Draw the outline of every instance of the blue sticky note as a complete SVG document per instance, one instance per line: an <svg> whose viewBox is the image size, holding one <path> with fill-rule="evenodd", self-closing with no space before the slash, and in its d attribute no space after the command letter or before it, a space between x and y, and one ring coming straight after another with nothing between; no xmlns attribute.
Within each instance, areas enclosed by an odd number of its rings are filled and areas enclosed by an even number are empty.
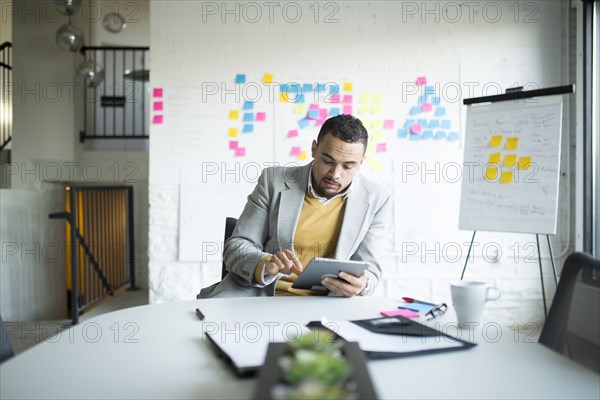
<svg viewBox="0 0 600 400"><path fill-rule="evenodd" d="M254 119L254 114L252 113L244 113L243 120L245 122L252 122Z"/></svg>
<svg viewBox="0 0 600 400"><path fill-rule="evenodd" d="M311 92L313 87L312 84L308 83L304 83L302 87L302 92Z"/></svg>
<svg viewBox="0 0 600 400"><path fill-rule="evenodd" d="M244 124L242 132L245 133L252 133L253 131L253 125L251 124Z"/></svg>
<svg viewBox="0 0 600 400"><path fill-rule="evenodd" d="M244 104L243 109L246 110L253 110L254 106L254 102L250 101L245 101Z"/></svg>
<svg viewBox="0 0 600 400"><path fill-rule="evenodd" d="M397 134L397 138L406 138L407 136L407 129L398 129Z"/></svg>
<svg viewBox="0 0 600 400"><path fill-rule="evenodd" d="M301 93L301 88L300 84L296 83L290 83L292 84L288 84L288 88L287 89L288 93L292 93L299 94Z"/></svg>
<svg viewBox="0 0 600 400"><path fill-rule="evenodd" d="M296 96L293 102L296 103L302 104L305 103L305 96L302 94Z"/></svg>
<svg viewBox="0 0 600 400"><path fill-rule="evenodd" d="M431 99L432 106L433 105L440 105L441 101L440 97L434 96Z"/></svg>
<svg viewBox="0 0 600 400"><path fill-rule="evenodd" d="M421 135L419 135L411 133L409 137L409 140L413 141L417 141L421 140Z"/></svg>
<svg viewBox="0 0 600 400"><path fill-rule="evenodd" d="M446 111L444 107L437 107L435 111L435 116L438 117L442 117L446 115Z"/></svg>
<svg viewBox="0 0 600 400"><path fill-rule="evenodd" d="M425 130L424 132L423 130L422 137L424 139L429 139L433 137L433 131L429 130Z"/></svg>
<svg viewBox="0 0 600 400"><path fill-rule="evenodd" d="M319 110L315 109L312 109L308 111L308 118L315 119L317 119L319 116Z"/></svg>
<svg viewBox="0 0 600 400"><path fill-rule="evenodd" d="M446 129L450 129L451 125L450 120L442 120L441 123L441 128Z"/></svg>
<svg viewBox="0 0 600 400"><path fill-rule="evenodd" d="M298 124L301 129L308 127L309 123L309 121L305 118L298 121Z"/></svg>
<svg viewBox="0 0 600 400"><path fill-rule="evenodd" d="M419 96L418 102L421 103L421 104L426 102L427 101L427 97L425 96Z"/></svg>
<svg viewBox="0 0 600 400"><path fill-rule="evenodd" d="M429 121L428 128L438 128L439 126L439 120L434 119Z"/></svg>
<svg viewBox="0 0 600 400"><path fill-rule="evenodd" d="M415 106L411 108L410 113L412 115L420 114L421 112L421 107Z"/></svg>
<svg viewBox="0 0 600 400"><path fill-rule="evenodd" d="M286 93L284 92L288 92L289 85L286 83L281 83L279 87L280 91L281 92Z"/></svg>
<svg viewBox="0 0 600 400"><path fill-rule="evenodd" d="M425 92L426 94L429 93L431 94L435 93L435 89L434 86L430 85L427 85L425 88Z"/></svg>
<svg viewBox="0 0 600 400"><path fill-rule="evenodd" d="M331 84L329 88L329 93L332 94L338 94L340 92L339 85L337 84Z"/></svg>
<svg viewBox="0 0 600 400"><path fill-rule="evenodd" d="M446 137L446 132L444 131L437 131L434 138L436 140L445 139Z"/></svg>
<svg viewBox="0 0 600 400"><path fill-rule="evenodd" d="M405 121L404 128L409 129L410 129L411 126L415 124L415 120L411 119L408 119Z"/></svg>
<svg viewBox="0 0 600 400"><path fill-rule="evenodd" d="M426 119L418 119L418 122L417 123L423 127L425 127L429 124L428 123Z"/></svg>
<svg viewBox="0 0 600 400"><path fill-rule="evenodd" d="M317 84L316 85L315 90L318 92L322 92L326 90L326 85L324 84L319 83Z"/></svg>
<svg viewBox="0 0 600 400"><path fill-rule="evenodd" d="M329 115L334 116L340 115L340 108L338 107L332 107L330 110Z"/></svg>
<svg viewBox="0 0 600 400"><path fill-rule="evenodd" d="M435 306L426 304L414 302L412 303L407 303L402 305L397 308L402 309L407 309L412 310L416 312L423 313L429 312L430 310L434 308L434 307Z"/></svg>
<svg viewBox="0 0 600 400"><path fill-rule="evenodd" d="M457 141L459 140L459 136L458 132L450 132L448 135L447 140L450 141Z"/></svg>
<svg viewBox="0 0 600 400"><path fill-rule="evenodd" d="M235 78L235 83L238 84L244 84L246 81L246 75L244 74L237 74Z"/></svg>

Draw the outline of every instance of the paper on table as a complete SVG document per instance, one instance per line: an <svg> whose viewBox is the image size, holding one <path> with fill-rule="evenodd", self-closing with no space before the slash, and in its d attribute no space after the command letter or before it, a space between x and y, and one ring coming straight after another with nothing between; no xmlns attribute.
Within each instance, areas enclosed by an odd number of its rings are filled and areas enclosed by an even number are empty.
<svg viewBox="0 0 600 400"><path fill-rule="evenodd" d="M464 346L461 342L446 336L419 336L395 335L375 333L361 327L349 321L329 321L328 326L337 327L336 334L348 341L353 341L358 342L359 346L363 351L404 353L458 347Z"/></svg>

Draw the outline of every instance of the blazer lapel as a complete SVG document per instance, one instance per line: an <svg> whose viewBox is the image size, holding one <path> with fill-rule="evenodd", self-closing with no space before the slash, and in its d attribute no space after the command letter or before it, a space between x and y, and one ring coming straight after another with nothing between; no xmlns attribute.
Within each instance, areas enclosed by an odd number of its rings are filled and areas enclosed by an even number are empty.
<svg viewBox="0 0 600 400"><path fill-rule="evenodd" d="M285 183L287 189L280 192L280 201L278 213L277 234L280 251L287 249L293 249L293 238L308 186L308 182L311 163L300 168L301 172L296 180L293 176L289 176Z"/></svg>
<svg viewBox="0 0 600 400"><path fill-rule="evenodd" d="M337 244L336 258L342 260L346 260L350 258L356 246L358 237L366 216L369 206L366 196L367 192L358 173L354 179L353 186L351 191L346 200L346 204L344 218Z"/></svg>

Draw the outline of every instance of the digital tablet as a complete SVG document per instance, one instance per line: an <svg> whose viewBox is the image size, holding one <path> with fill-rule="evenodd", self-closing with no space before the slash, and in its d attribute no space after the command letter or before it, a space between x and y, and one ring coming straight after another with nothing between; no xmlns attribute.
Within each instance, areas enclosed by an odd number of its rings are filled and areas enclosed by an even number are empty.
<svg viewBox="0 0 600 400"><path fill-rule="evenodd" d="M305 289L325 291L329 290L321 284L322 277L327 277L338 278L338 274L343 271L358 277L366 270L369 264L367 262L351 261L344 261L333 259L316 257L312 259L292 285L292 288L301 289Z"/></svg>

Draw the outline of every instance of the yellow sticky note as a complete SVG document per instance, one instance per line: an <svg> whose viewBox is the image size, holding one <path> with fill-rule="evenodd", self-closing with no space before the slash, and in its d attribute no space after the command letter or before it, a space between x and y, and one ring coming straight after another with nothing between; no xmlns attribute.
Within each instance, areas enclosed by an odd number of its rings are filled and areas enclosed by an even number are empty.
<svg viewBox="0 0 600 400"><path fill-rule="evenodd" d="M372 102L377 104L381 103L382 97L381 93L375 93L373 94L372 95Z"/></svg>
<svg viewBox="0 0 600 400"><path fill-rule="evenodd" d="M237 120L239 117L239 111L235 110L231 110L229 113L229 118L233 120Z"/></svg>
<svg viewBox="0 0 600 400"><path fill-rule="evenodd" d="M360 104L364 104L369 103L369 95L365 93L364 93L359 96L359 102Z"/></svg>
<svg viewBox="0 0 600 400"><path fill-rule="evenodd" d="M374 128L378 129L382 129L383 127L383 120L373 120L371 126Z"/></svg>
<svg viewBox="0 0 600 400"><path fill-rule="evenodd" d="M372 163L372 168L375 172L379 171L383 168L383 164L377 160L374 160Z"/></svg>
<svg viewBox="0 0 600 400"><path fill-rule="evenodd" d="M492 164L500 164L501 160L501 156L500 153L494 153L489 155L489 163Z"/></svg>
<svg viewBox="0 0 600 400"><path fill-rule="evenodd" d="M262 78L263 83L272 83L273 81L273 75L268 73L265 73L263 76L263 80Z"/></svg>
<svg viewBox="0 0 600 400"><path fill-rule="evenodd" d="M375 148L375 144L374 141L369 141L368 145L367 146L367 152L374 152L376 147Z"/></svg>
<svg viewBox="0 0 600 400"><path fill-rule="evenodd" d="M381 131L374 131L371 135L371 139L374 141L379 141L383 139L383 132Z"/></svg>
<svg viewBox="0 0 600 400"><path fill-rule="evenodd" d="M307 159L307 151L302 151L300 155L298 157L297 155L297 160L302 161Z"/></svg>
<svg viewBox="0 0 600 400"><path fill-rule="evenodd" d="M294 113L297 114L302 115L306 114L307 110L306 109L306 105L304 104L296 104L294 108Z"/></svg>
<svg viewBox="0 0 600 400"><path fill-rule="evenodd" d="M524 157L520 157L518 162L519 168L520 169L526 169L530 168L531 164L531 157L529 156L522 156Z"/></svg>
<svg viewBox="0 0 600 400"><path fill-rule="evenodd" d="M347 92L351 92L353 90L353 86L352 82L345 82L343 85L343 91Z"/></svg>
<svg viewBox="0 0 600 400"><path fill-rule="evenodd" d="M285 103L289 101L289 97L288 93L282 92L280 92L280 98L279 96L280 102Z"/></svg>
<svg viewBox="0 0 600 400"><path fill-rule="evenodd" d="M367 118L361 118L361 121L364 127L366 128L370 128L371 126L371 120Z"/></svg>
<svg viewBox="0 0 600 400"><path fill-rule="evenodd" d="M230 137L237 137L238 135L238 128L229 128L228 135Z"/></svg>
<svg viewBox="0 0 600 400"><path fill-rule="evenodd" d="M381 114L382 109L380 105L374 105L372 109L372 113L373 115L377 115Z"/></svg>
<svg viewBox="0 0 600 400"><path fill-rule="evenodd" d="M518 148L518 143L519 139L515 137L512 137L507 139L505 149L508 150L514 150Z"/></svg>
<svg viewBox="0 0 600 400"><path fill-rule="evenodd" d="M502 145L502 141L503 137L500 135L495 135L491 137L490 142L490 147L499 147Z"/></svg>
<svg viewBox="0 0 600 400"><path fill-rule="evenodd" d="M501 175L500 182L504 184L513 182L513 171L503 171Z"/></svg>
<svg viewBox="0 0 600 400"><path fill-rule="evenodd" d="M516 163L517 156L514 154L509 154L504 157L504 160L503 165L507 167L511 167L515 165Z"/></svg>
<svg viewBox="0 0 600 400"><path fill-rule="evenodd" d="M359 107L359 114L365 115L370 113L370 107L365 105L363 105Z"/></svg>
<svg viewBox="0 0 600 400"><path fill-rule="evenodd" d="M487 167L485 173L485 178L488 180L495 180L497 177L498 172L498 168L497 168L493 166L489 166L491 167Z"/></svg>

